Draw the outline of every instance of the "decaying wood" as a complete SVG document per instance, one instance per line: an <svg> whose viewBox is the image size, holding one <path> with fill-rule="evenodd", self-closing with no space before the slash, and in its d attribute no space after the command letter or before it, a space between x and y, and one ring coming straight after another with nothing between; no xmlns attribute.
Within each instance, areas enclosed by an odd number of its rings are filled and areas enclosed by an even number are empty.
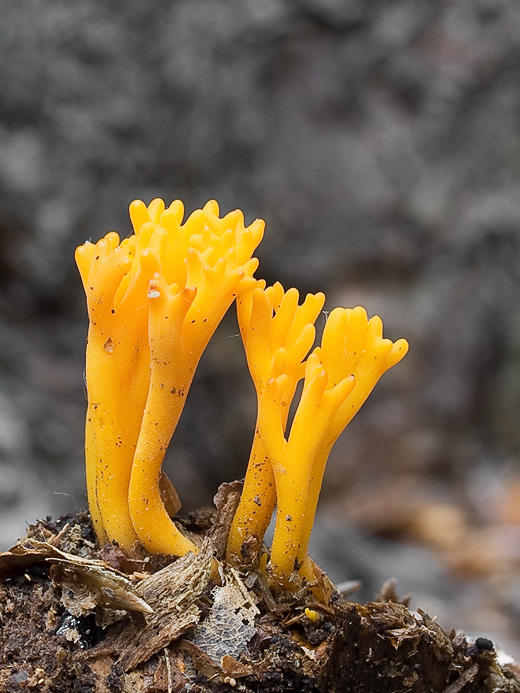
<svg viewBox="0 0 520 693"><path fill-rule="evenodd" d="M327 605L314 602L312 596L303 594L291 602L273 596L260 572L242 576L214 556L217 552L209 530L199 552L176 560L166 557L128 557L115 546L97 552L85 537L90 535L86 515L56 523L44 523L32 528L11 552L0 555L0 690L12 692L34 690L44 693L86 692L151 693L223 693L227 691L282 693L290 689L304 693L429 693L520 693L519 673L513 668L500 665L491 642L482 638L470 644L463 635L445 632L433 619L419 610L415 613L399 600L391 583L385 585L379 600L362 605L349 602L336 591ZM222 524L212 537L222 537L226 531L225 511L219 520L208 514L192 520L195 535L212 518L215 525ZM229 495L223 494L221 508L230 507ZM125 574L119 568L124 565L131 571Z"/></svg>
<svg viewBox="0 0 520 693"><path fill-rule="evenodd" d="M520 683L513 672L498 665L496 654L491 643L487 640L481 647L469 644L464 636L446 632L434 620L420 610L414 614L403 604L392 602L373 602L365 605L351 604L346 606L341 626L335 633L323 675L324 690L334 693L368 690L368 683L372 693L385 693L389 691L400 691L454 693L461 691L475 693L487 693L491 691L520 692Z"/></svg>
<svg viewBox="0 0 520 693"><path fill-rule="evenodd" d="M151 613L143 624L127 620L122 624L118 624L116 632L112 632L101 645L93 649L89 656L94 657L98 654L115 654L118 658L118 664L122 670L128 672L142 662L146 661L177 639L190 628L198 624L200 613L198 601L207 587L210 576L213 557L213 551L210 542L206 541L198 554L190 553L139 583L136 590L146 604L150 606Z"/></svg>

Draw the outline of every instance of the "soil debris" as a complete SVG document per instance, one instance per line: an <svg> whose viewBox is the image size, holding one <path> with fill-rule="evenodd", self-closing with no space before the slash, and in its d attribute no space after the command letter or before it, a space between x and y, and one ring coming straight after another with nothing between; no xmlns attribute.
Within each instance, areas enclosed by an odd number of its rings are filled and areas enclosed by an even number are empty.
<svg viewBox="0 0 520 693"><path fill-rule="evenodd" d="M337 590L327 604L320 604L308 593L280 601L271 594L260 571L243 576L215 557L219 551L212 538L225 536L226 520L206 511L183 521L199 539L200 551L180 558L139 556L130 558L116 546L95 547L88 515L83 513L53 522L48 520L32 527L11 551L0 555L0 692L37 691L44 693L163 693L225 693L230 691L283 693L292 690L304 693L421 693L520 693L517 665L500 665L492 642L483 637L471 644L462 634L448 633L423 611L412 612L398 596L391 581L383 587L379 600L362 605L347 601Z"/></svg>

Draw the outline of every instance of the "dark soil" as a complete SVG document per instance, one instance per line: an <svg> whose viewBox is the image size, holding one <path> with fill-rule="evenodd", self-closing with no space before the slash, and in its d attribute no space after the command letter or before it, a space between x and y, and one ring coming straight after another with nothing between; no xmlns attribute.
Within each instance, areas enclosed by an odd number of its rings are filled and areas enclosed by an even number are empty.
<svg viewBox="0 0 520 693"><path fill-rule="evenodd" d="M10 552L0 555L0 622L0 691L40 691L44 693L111 691L183 692L270 691L385 693L409 692L472 693L520 691L517 669L499 665L493 643L483 638L469 644L463 634L447 633L423 611L411 612L388 584L378 600L364 605L351 602L335 591L327 605L317 604L305 592L292 599L271 594L260 572L240 576L217 557L221 553L222 524L212 511L204 511L185 520L184 527L201 546L200 553L177 559L139 555L131 558L116 547L96 548L89 516L84 513L34 525Z"/></svg>

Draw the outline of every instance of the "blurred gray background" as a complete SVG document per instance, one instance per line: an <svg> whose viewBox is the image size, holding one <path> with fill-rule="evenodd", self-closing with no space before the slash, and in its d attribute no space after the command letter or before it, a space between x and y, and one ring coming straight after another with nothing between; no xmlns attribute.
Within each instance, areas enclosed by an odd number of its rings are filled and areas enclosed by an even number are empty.
<svg viewBox="0 0 520 693"><path fill-rule="evenodd" d="M336 562L335 579L363 576L369 587L405 566L404 591L421 565L434 582L423 590L430 595L440 584L426 557L413 564L380 562L376 577L365 576L370 560L352 558L346 532L364 532L386 543L401 537L419 507L451 508L459 520L476 527L494 522L502 491L520 475L520 302L519 298L520 168L520 7L515 0L236 0L116 1L2 0L0 18L0 543L5 551L34 519L85 507L83 456L83 360L87 324L83 293L73 260L74 247L114 229L124 236L131 230L126 209L131 199L182 198L188 212L216 197L224 213L239 206L249 222L260 216L268 223L257 276L305 291L326 291L327 307L361 305L382 316L389 338L407 337L411 347L408 357L385 377L333 451L323 488L315 549ZM232 314L213 337L201 364L166 465L187 510L210 503L219 483L244 476L256 407Z"/></svg>

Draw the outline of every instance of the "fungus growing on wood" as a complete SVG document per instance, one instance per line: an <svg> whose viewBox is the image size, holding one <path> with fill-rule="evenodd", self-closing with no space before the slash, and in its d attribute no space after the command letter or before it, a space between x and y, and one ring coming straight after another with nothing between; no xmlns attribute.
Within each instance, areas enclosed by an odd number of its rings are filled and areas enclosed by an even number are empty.
<svg viewBox="0 0 520 693"><path fill-rule="evenodd" d="M306 584L320 599L319 574L307 552L326 462L334 442L359 409L383 373L405 356L408 342L383 339L380 317L368 318L364 308L334 309L327 319L320 346L312 349L316 333L314 324L324 304L324 294L309 294L300 306L297 289L284 290L280 283L266 288L264 281L252 278L259 262L251 257L262 237L264 223L258 219L247 228L239 210L220 218L218 204L212 200L182 223L183 207L179 200L167 207L158 198L148 205L136 200L129 207L135 233L121 242L114 232L94 244L88 242L76 250L76 258L86 292L90 322L88 338L86 373L88 404L86 428L86 459L89 506L99 541L114 541L129 551L138 540L149 552L182 555L197 548L171 520L180 505L173 485L161 471L164 455L177 425L198 361L219 322L235 298L248 365L257 393L258 415L252 450L239 506L230 528L226 554L228 562L246 569L257 563L261 542L276 506L276 524L267 571L274 588L293 591ZM291 423L288 414L301 379L304 385Z"/></svg>
<svg viewBox="0 0 520 693"><path fill-rule="evenodd" d="M165 452L178 422L198 361L211 336L237 294L256 283L252 276L259 262L251 256L263 235L263 221L257 220L247 228L239 209L220 218L218 204L212 200L182 223L183 205L177 199L166 210L163 200L155 199L148 206L136 200L129 207L135 234L120 243L118 235L112 232L95 244L87 242L76 250L76 258L85 289L90 322L87 349L86 374L88 405L86 428L86 469L89 505L99 541L114 541L129 550L137 539L150 551L181 555L196 548L176 527L164 506L164 499L177 504L167 480L161 481L161 467Z"/></svg>

